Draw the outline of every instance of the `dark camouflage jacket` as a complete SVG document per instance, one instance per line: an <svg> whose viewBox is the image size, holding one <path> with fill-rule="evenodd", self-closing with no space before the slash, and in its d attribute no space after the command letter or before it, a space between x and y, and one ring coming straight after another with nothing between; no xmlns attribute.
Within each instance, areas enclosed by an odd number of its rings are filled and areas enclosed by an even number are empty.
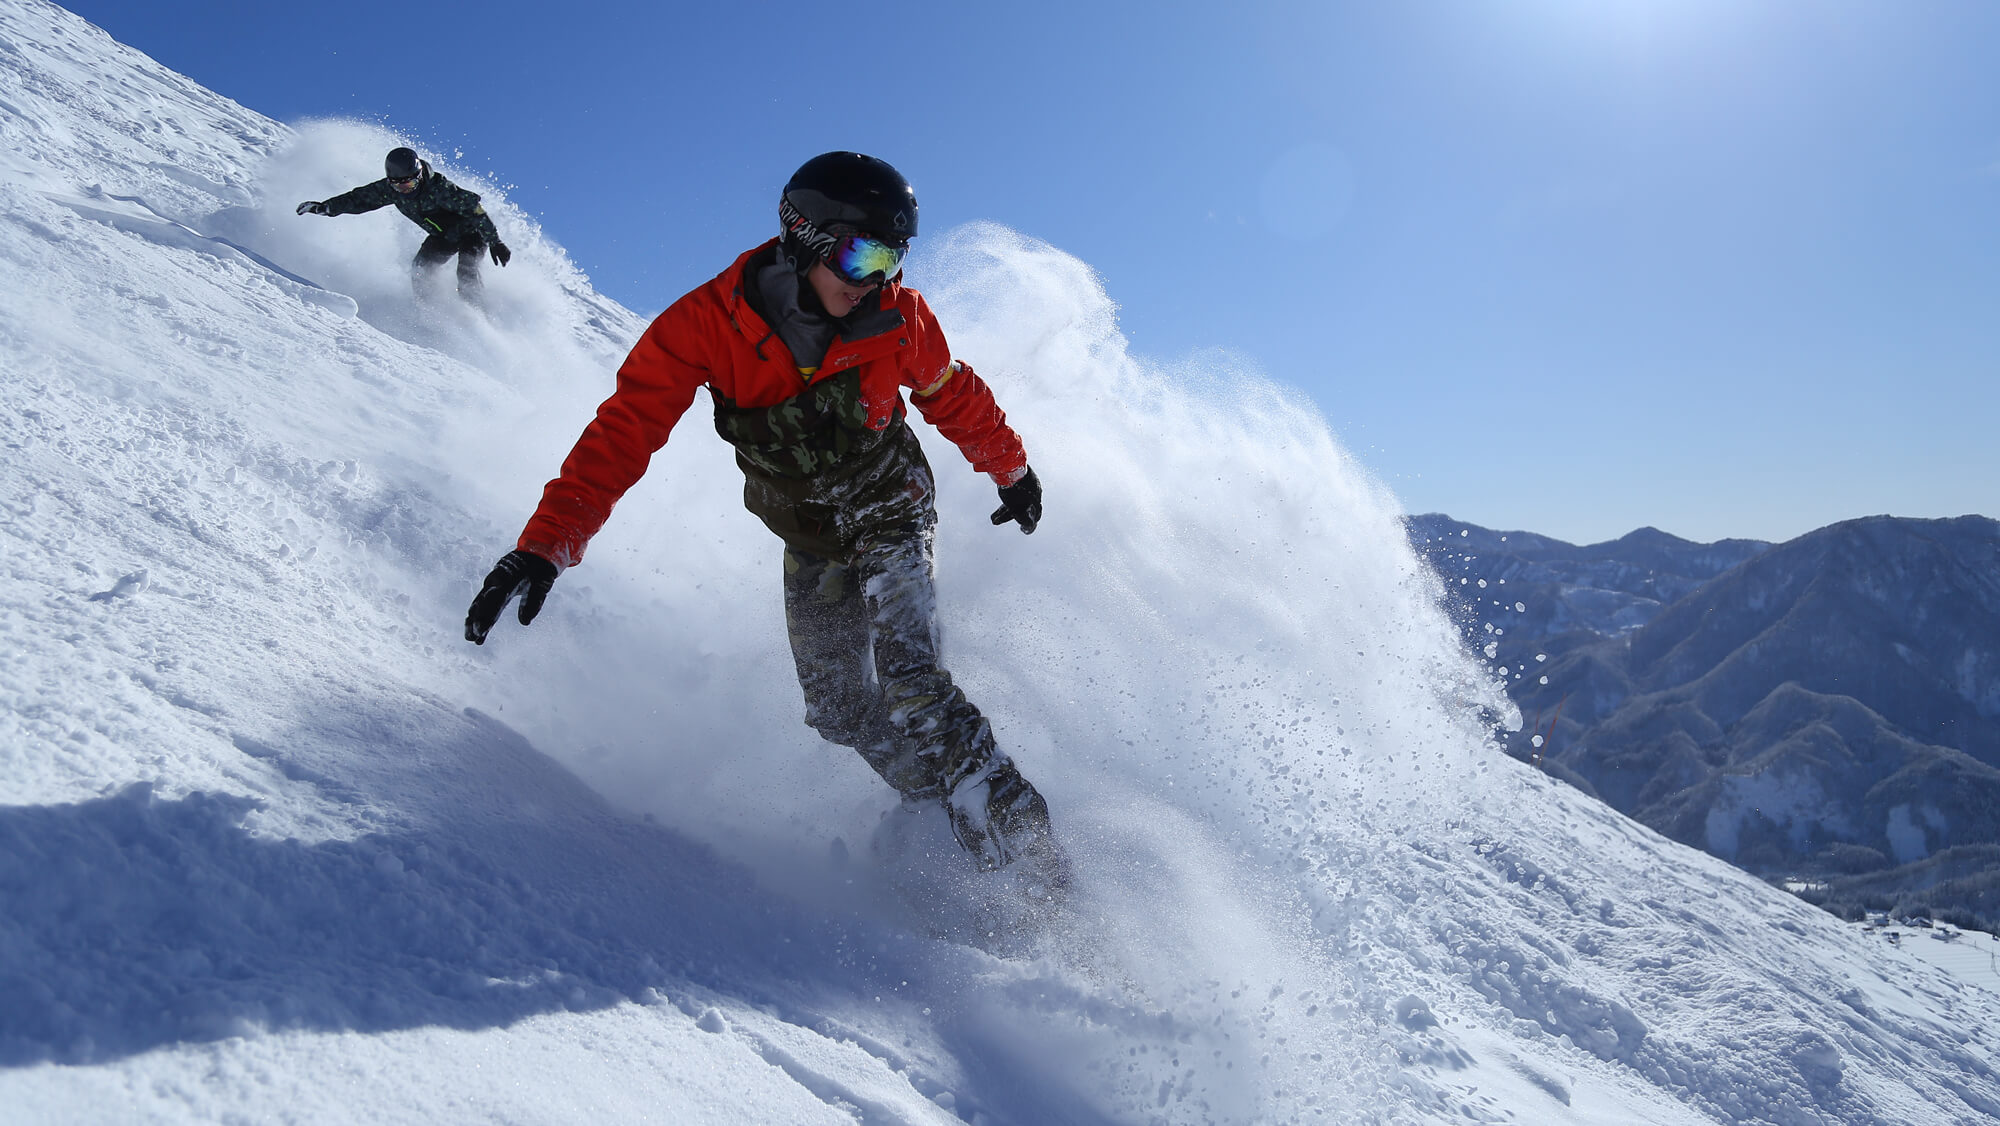
<svg viewBox="0 0 2000 1126"><path fill-rule="evenodd" d="M461 245L475 241L489 245L500 242L496 227L481 205L479 195L456 185L425 165L427 173L415 191L406 194L397 192L386 178L356 188L324 201L325 212L328 216L365 213L391 204L431 235L437 235Z"/></svg>

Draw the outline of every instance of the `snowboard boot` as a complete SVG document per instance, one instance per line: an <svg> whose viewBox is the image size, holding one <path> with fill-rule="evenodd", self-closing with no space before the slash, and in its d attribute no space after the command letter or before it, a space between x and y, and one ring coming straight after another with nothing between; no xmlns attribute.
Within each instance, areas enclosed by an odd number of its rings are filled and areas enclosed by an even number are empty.
<svg viewBox="0 0 2000 1126"><path fill-rule="evenodd" d="M1069 875L1067 858L1053 837L1046 801L1004 755L959 781L943 800L955 839L974 859L981 870L992 871L1020 863L1041 887L1030 894L1056 902L1067 890Z"/></svg>

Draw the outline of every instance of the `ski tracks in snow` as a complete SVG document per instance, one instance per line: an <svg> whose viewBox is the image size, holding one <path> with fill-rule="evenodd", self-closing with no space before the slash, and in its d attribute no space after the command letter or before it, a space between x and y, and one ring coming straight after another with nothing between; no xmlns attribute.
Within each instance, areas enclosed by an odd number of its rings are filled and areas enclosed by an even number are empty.
<svg viewBox="0 0 2000 1126"><path fill-rule="evenodd" d="M226 239L202 233L182 223L163 217L138 197L107 195L95 184L83 198L50 192L50 197L85 218L95 220L159 244L239 260L268 273L266 280L297 300L326 309L344 317L356 316L360 306L352 297L331 291L286 270L267 258Z"/></svg>

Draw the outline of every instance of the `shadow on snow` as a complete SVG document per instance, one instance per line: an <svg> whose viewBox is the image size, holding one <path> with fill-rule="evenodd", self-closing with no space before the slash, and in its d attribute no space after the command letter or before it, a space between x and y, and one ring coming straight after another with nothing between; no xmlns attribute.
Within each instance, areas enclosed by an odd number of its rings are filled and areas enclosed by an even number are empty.
<svg viewBox="0 0 2000 1126"><path fill-rule="evenodd" d="M430 1024L465 1029L505 1025L536 1013L604 1007L693 983L770 1005L772 985L847 977L909 977L919 953L883 959L883 936L859 937L853 920L801 922L797 907L755 889L751 877L682 837L617 812L503 724L468 711L428 745L390 744L376 758L410 757L401 787L429 803L406 830L310 844L255 835L244 824L259 802L199 792L169 801L141 783L110 797L73 804L0 808L0 1066L98 1062L177 1043L209 1041L264 1029L382 1031ZM368 792L368 764L331 754L316 765L239 739L239 745L337 802ZM336 721L355 746L368 739L368 725L349 712Z"/></svg>

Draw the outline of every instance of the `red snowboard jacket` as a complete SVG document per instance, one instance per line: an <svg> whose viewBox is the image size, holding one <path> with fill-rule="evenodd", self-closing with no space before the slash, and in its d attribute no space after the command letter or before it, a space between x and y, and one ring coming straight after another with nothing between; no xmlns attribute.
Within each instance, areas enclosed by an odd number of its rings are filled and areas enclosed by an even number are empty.
<svg viewBox="0 0 2000 1126"><path fill-rule="evenodd" d="M576 564L618 500L642 475L702 386L739 408L769 407L793 397L818 382L856 367L871 428L882 430L898 420L903 389L922 417L960 449L972 466L1004 486L1020 479L1028 465L1024 449L986 384L967 365L953 361L939 323L919 292L892 281L881 290L881 306L901 313L904 324L885 333L849 343L837 336L817 370L803 374L786 347L743 297L745 264L772 244L767 243L740 256L730 268L671 305L653 321L619 369L616 388L584 430L516 543L564 568Z"/></svg>

